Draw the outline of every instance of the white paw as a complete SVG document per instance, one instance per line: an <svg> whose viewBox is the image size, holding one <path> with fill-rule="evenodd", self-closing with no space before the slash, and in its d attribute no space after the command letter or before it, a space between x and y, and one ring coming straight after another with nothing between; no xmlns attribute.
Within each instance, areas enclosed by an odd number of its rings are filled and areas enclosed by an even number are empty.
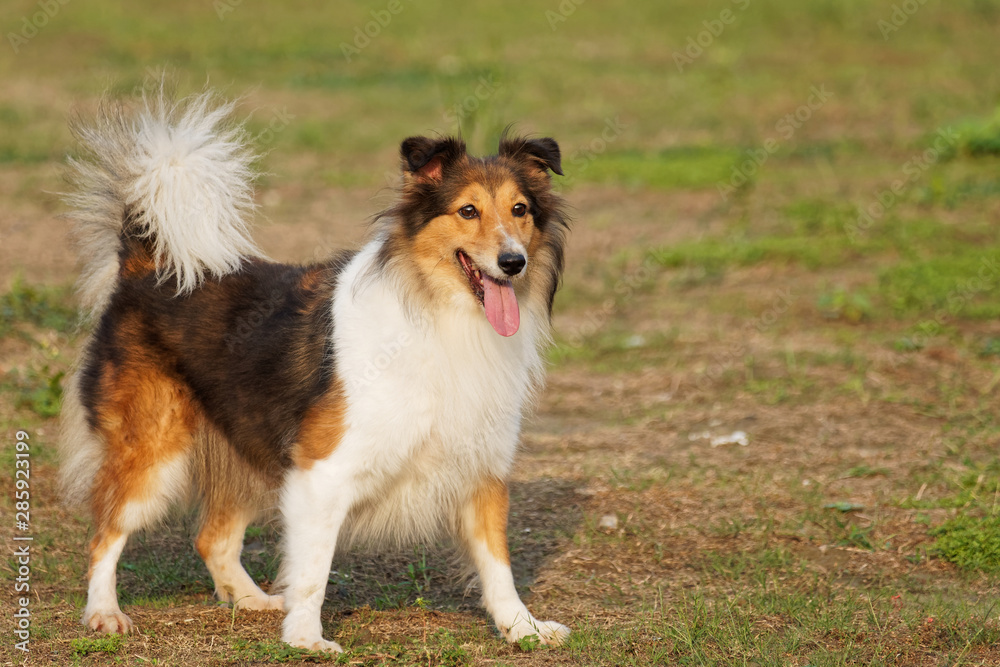
<svg viewBox="0 0 1000 667"><path fill-rule="evenodd" d="M510 628L503 633L508 642L514 643L523 638L534 635L538 637L542 644L550 646L560 646L568 637L571 631L568 627L553 621L542 621L529 617L528 619L514 623Z"/></svg>
<svg viewBox="0 0 1000 667"><path fill-rule="evenodd" d="M114 634L127 634L135 627L130 618L118 609L114 610L106 610L86 611L82 620L83 624L95 631L103 633Z"/></svg>
<svg viewBox="0 0 1000 667"><path fill-rule="evenodd" d="M303 638L301 639L284 639L285 642L294 647L305 649L311 651L332 652L339 653L343 652L343 648L338 643L325 640L321 638L316 640L308 640Z"/></svg>
<svg viewBox="0 0 1000 667"><path fill-rule="evenodd" d="M235 603L237 609L256 610L283 610L284 606L284 600L283 596L271 596L265 595L263 596L249 596L238 599Z"/></svg>

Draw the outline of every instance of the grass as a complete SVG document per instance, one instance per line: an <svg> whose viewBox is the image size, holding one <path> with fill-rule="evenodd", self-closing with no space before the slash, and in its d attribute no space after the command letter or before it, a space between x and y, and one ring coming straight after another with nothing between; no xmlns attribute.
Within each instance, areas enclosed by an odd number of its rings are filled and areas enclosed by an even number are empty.
<svg viewBox="0 0 1000 667"><path fill-rule="evenodd" d="M725 237L690 241L651 250L650 256L665 269L695 271L701 277L697 285L713 277L717 283L727 271L763 265L792 265L820 275L833 269L870 261L885 266L864 286L855 288L835 287L817 294L816 307L824 317L856 324L873 317L934 317L938 327L957 318L991 320L1000 316L995 294L1000 278L1000 244L995 227L975 223L960 227L925 218L911 220L887 219L859 246L842 232L848 218L846 211L835 215L836 206L829 206L827 220L813 222L791 213L775 232L750 235L736 230Z"/></svg>
<svg viewBox="0 0 1000 667"><path fill-rule="evenodd" d="M336 657L326 653L309 651L292 647L282 642L275 641L265 642L250 642L240 639L235 639L232 644L233 654L239 659L261 663L313 662L317 663L332 662L340 662Z"/></svg>
<svg viewBox="0 0 1000 667"><path fill-rule="evenodd" d="M976 157L996 156L1000 154L1000 108L992 116L984 118L964 121L958 126L957 131L959 137L957 151L969 156Z"/></svg>
<svg viewBox="0 0 1000 667"><path fill-rule="evenodd" d="M26 283L20 275L14 279L9 290L0 296L0 336L27 335L31 327L68 333L78 320L77 310L72 306L69 288L62 287L51 287Z"/></svg>
<svg viewBox="0 0 1000 667"><path fill-rule="evenodd" d="M646 187L665 189L713 188L716 183L727 178L738 156L732 150L692 146L665 150L653 154L634 151L601 150L608 144L601 136L568 157L567 166L575 176L572 182L586 181L624 185L630 188Z"/></svg>
<svg viewBox="0 0 1000 667"><path fill-rule="evenodd" d="M852 594L839 593L831 578L809 571L808 565L787 553L752 553L741 559L708 554L713 574L705 575L706 583L726 579L742 585L739 598L720 598L704 589L681 593L675 599L658 599L655 606L646 609L643 624L625 629L605 630L584 627L569 648L602 647L596 652L578 652L579 659L615 660L617 664L673 664L718 665L738 664L787 665L792 658L808 665L872 664L914 664L921 660L928 646L939 657L948 656L953 662L988 647L998 636L997 627L984 623L991 610L987 603L957 604L940 597L919 599L904 589L873 588ZM741 583L753 577L759 582L750 588Z"/></svg>
<svg viewBox="0 0 1000 667"><path fill-rule="evenodd" d="M108 655L113 655L119 653L124 643L124 636L118 635L113 635L94 639L82 638L73 639L70 643L75 657L83 657L98 653L102 653Z"/></svg>
<svg viewBox="0 0 1000 667"><path fill-rule="evenodd" d="M993 515L985 517L968 515L963 513L947 521L930 532L936 539L933 547L941 557L963 568L994 573L1000 571L1000 517Z"/></svg>
<svg viewBox="0 0 1000 667"><path fill-rule="evenodd" d="M62 381L65 374L64 370L51 370L49 366L44 366L40 369L29 368L11 370L0 383L0 392L6 392L13 396L15 407L26 408L36 415L43 418L50 418L58 416L61 407L62 391Z"/></svg>

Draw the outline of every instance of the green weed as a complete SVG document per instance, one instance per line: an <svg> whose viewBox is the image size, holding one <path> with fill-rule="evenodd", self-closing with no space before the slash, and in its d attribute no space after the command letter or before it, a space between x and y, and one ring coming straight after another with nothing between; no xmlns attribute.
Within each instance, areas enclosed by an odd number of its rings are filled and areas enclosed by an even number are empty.
<svg viewBox="0 0 1000 667"><path fill-rule="evenodd" d="M817 307L825 318L835 320L843 320L850 323L858 323L870 319L873 312L873 307L870 299L866 294L839 287L831 291L821 293L817 300Z"/></svg>
<svg viewBox="0 0 1000 667"><path fill-rule="evenodd" d="M375 600L375 609L391 609L402 608L419 600L418 606L427 606L427 601L423 595L431 588L431 576L435 569L428 565L426 550L423 546L414 547L414 557L418 560L409 564L403 574L404 581L384 583L380 581L376 582L379 589L379 594Z"/></svg>
<svg viewBox="0 0 1000 667"><path fill-rule="evenodd" d="M961 513L928 533L935 538L934 550L940 557L965 569L978 570L991 573L1000 572L1000 515L978 516Z"/></svg>
<svg viewBox="0 0 1000 667"><path fill-rule="evenodd" d="M314 651L293 647L281 641L274 641L252 642L237 638L232 641L232 648L235 656L243 660L267 663L314 662L342 662L341 654Z"/></svg>
<svg viewBox="0 0 1000 667"><path fill-rule="evenodd" d="M471 663L472 659L468 652L463 646L460 640L449 631L445 629L439 629L432 637L432 643L435 647L437 653L436 658L439 660L439 664L446 667L457 667Z"/></svg>
<svg viewBox="0 0 1000 667"><path fill-rule="evenodd" d="M117 654L124 644L125 638L123 635L107 635L107 636L92 638L78 638L72 639L70 643L75 657L84 657L96 653Z"/></svg>
<svg viewBox="0 0 1000 667"><path fill-rule="evenodd" d="M70 331L77 319L77 311L69 304L71 294L69 288L29 285L17 276L7 292L0 296L0 337L16 332L27 335L24 325L64 332Z"/></svg>
<svg viewBox="0 0 1000 667"><path fill-rule="evenodd" d="M523 651L528 652L534 651L541 647L541 641L537 634L532 634L520 638L517 642L518 647Z"/></svg>
<svg viewBox="0 0 1000 667"><path fill-rule="evenodd" d="M998 108L991 117L964 121L957 126L958 141L955 151L959 153L973 157L995 156L1000 155L1000 108Z"/></svg>
<svg viewBox="0 0 1000 667"><path fill-rule="evenodd" d="M32 368L24 369L15 369L9 372L0 385L0 391L7 392L14 396L15 404L19 407L29 409L41 418L56 417L60 412L62 393L62 382L65 372L61 370L53 370L47 365L38 370Z"/></svg>

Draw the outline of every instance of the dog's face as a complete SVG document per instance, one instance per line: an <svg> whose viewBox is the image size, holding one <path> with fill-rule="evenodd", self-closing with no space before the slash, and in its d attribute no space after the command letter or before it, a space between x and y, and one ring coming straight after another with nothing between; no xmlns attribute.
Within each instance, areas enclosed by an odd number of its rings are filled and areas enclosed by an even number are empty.
<svg viewBox="0 0 1000 667"><path fill-rule="evenodd" d="M506 337L515 334L520 322L518 294L529 290L533 275L553 272L553 264L562 262L551 254L554 226L561 222L558 199L551 193L549 170L561 175L559 147L553 139L501 139L498 155L480 159L468 155L462 142L455 139L434 140L418 137L405 140L401 147L404 177L403 201L399 207L411 255L424 284L437 297L481 309L497 333Z"/></svg>

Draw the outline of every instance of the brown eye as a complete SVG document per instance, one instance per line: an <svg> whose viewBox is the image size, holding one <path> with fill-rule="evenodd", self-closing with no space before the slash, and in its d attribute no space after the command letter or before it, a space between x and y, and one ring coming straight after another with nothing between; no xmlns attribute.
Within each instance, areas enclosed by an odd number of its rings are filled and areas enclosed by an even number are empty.
<svg viewBox="0 0 1000 667"><path fill-rule="evenodd" d="M469 219L473 219L478 217L478 211L472 204L461 207L458 212L462 218Z"/></svg>
<svg viewBox="0 0 1000 667"><path fill-rule="evenodd" d="M517 203L512 209L512 214L516 217L523 217L526 213L526 205L522 203Z"/></svg>

